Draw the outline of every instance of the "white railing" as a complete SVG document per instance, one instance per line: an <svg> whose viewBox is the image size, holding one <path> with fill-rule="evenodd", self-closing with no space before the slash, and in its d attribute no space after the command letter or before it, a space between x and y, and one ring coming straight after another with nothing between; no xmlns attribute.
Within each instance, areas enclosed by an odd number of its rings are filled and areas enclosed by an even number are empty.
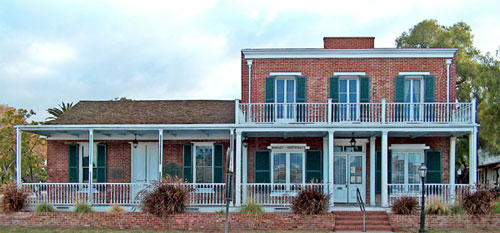
<svg viewBox="0 0 500 233"><path fill-rule="evenodd" d="M446 204L453 204L457 200L461 200L464 194L473 187L473 185L465 184L457 184L453 185L449 184L425 184L425 196L427 201L434 197L439 198ZM410 197L417 198L420 205L420 203L422 192L422 184L388 184L389 205L391 205L398 199L404 197Z"/></svg>
<svg viewBox="0 0 500 233"><path fill-rule="evenodd" d="M395 124L406 123L475 123L475 110L474 103L385 103L384 101L381 103L293 103L289 104L267 103L243 103L239 104L238 123L246 124L275 123L305 123L309 124L314 123L328 124L345 123Z"/></svg>
<svg viewBox="0 0 500 233"><path fill-rule="evenodd" d="M301 190L308 189L318 189L324 192L329 195L328 184L279 184L257 183L242 184L242 192L247 195L242 195L243 199L243 203L252 202L261 205L290 205L292 201L298 194Z"/></svg>
<svg viewBox="0 0 500 233"><path fill-rule="evenodd" d="M100 183L92 184L92 200L89 199L89 184L85 183L23 183L22 186L29 191L28 204L34 205L44 203L55 205L71 205L78 202L91 202L96 205L136 205L140 204L140 197L139 193L146 188L151 187L147 184L141 183ZM225 184L182 184L185 188L189 190L189 205L224 205L224 190Z"/></svg>

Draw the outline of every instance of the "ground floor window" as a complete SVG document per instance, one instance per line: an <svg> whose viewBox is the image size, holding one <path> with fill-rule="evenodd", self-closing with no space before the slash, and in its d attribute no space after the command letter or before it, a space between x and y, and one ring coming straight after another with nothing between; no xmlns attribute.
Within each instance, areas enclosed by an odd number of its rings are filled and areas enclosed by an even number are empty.
<svg viewBox="0 0 500 233"><path fill-rule="evenodd" d="M423 151L421 152L407 152L395 151L392 153L391 164L391 168L392 176L391 180L393 184L413 184L420 183L419 173L418 170L421 165L424 161L424 155Z"/></svg>
<svg viewBox="0 0 500 233"><path fill-rule="evenodd" d="M213 183L213 171L214 165L213 167L214 162L213 157L214 159L213 152L213 145L195 145L195 165L196 183Z"/></svg>
<svg viewBox="0 0 500 233"><path fill-rule="evenodd" d="M272 183L284 184L285 183L304 183L305 173L305 168L304 152L273 152L271 164L272 164Z"/></svg>
<svg viewBox="0 0 500 233"><path fill-rule="evenodd" d="M190 183L222 183L224 179L223 178L223 145L211 142L196 142L183 145L183 179Z"/></svg>

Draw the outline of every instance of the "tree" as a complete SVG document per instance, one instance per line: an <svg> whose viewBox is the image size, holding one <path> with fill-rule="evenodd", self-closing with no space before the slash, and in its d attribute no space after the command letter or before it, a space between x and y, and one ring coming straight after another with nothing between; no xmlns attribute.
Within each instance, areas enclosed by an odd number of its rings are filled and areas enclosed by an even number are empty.
<svg viewBox="0 0 500 233"><path fill-rule="evenodd" d="M17 109L1 105L0 106L0 183L3 183L8 180L14 179L16 170L15 160L16 154L16 131L14 125L39 124L36 122L27 123L27 119L35 114L32 110L28 111L23 109ZM24 182L31 182L45 179L45 166L44 162L46 159L46 142L37 135L31 133L23 132L22 137L21 152L22 150L22 178Z"/></svg>
<svg viewBox="0 0 500 233"><path fill-rule="evenodd" d="M445 26L441 25L435 20L424 20L407 31L402 33L396 40L396 44L398 48L428 48L432 47L451 48L457 48L456 58L457 98L460 102L470 102L472 98L477 98L477 117L478 123L482 125L479 131L478 138L478 147L492 154L496 155L500 154L500 136L498 133L500 129L500 68L500 62L489 54L483 55L473 44L473 34L470 26L464 22L458 22L451 26ZM466 174L466 170L468 166L468 138L459 138L457 141L457 159L458 169L463 170L462 174Z"/></svg>
<svg viewBox="0 0 500 233"><path fill-rule="evenodd" d="M61 104L56 107L47 109L47 112L52 115L51 117L47 117L46 120L54 120L61 116L63 113L69 110L73 107L73 103L67 103L61 102Z"/></svg>

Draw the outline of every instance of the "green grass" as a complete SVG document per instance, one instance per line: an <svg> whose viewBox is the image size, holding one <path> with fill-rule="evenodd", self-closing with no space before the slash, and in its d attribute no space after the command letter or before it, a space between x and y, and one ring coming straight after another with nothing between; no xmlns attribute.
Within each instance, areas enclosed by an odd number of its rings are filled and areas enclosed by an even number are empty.
<svg viewBox="0 0 500 233"><path fill-rule="evenodd" d="M431 233L468 233L485 232L499 232L496 230L486 230L474 229L470 230L454 229L449 229L445 230L426 230L426 232ZM419 231L418 230L414 231L404 231L410 233L410 232L414 233L413 232L417 233Z"/></svg>
<svg viewBox="0 0 500 233"><path fill-rule="evenodd" d="M53 233L51 232L58 233L160 233L164 232L173 233L181 233L186 231L157 231L135 230L121 230L99 229L73 229L51 228L34 228L12 227L0 227L0 232L13 233ZM239 231L237 232L252 233L273 233L277 231ZM312 232L314 231L278 231L278 233L308 233ZM325 233L328 231L315 231L313 232L320 233Z"/></svg>
<svg viewBox="0 0 500 233"><path fill-rule="evenodd" d="M500 214L500 201L497 201L496 204L495 211L494 209L493 214Z"/></svg>

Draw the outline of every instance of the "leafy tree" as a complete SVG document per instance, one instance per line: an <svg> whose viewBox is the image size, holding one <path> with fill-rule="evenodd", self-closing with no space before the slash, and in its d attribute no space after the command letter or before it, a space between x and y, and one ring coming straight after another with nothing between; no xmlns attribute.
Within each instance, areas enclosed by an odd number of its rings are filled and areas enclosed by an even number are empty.
<svg viewBox="0 0 500 233"><path fill-rule="evenodd" d="M489 54L483 55L473 44L473 36L471 27L464 22L458 22L451 26L445 26L441 25L435 20L424 20L407 31L402 33L396 40L397 47L402 48L428 48L432 47L453 48L457 48L456 58L456 77L457 99L461 102L470 102L472 98L477 98L477 117L478 123L482 125L479 131L478 138L478 147L492 154L500 155L500 134L498 134L500 127L500 62ZM468 158L468 140L466 137L457 139L457 157L458 169L463 170L462 175L467 176ZM466 181L465 177L459 178L462 181Z"/></svg>
<svg viewBox="0 0 500 233"><path fill-rule="evenodd" d="M47 117L46 120L54 120L61 116L63 113L69 110L73 107L73 103L67 103L61 102L61 104L56 107L47 109L47 112L52 115L51 117Z"/></svg>
<svg viewBox="0 0 500 233"><path fill-rule="evenodd" d="M14 125L39 124L36 122L27 123L27 119L35 114L32 110L28 111L23 109L17 109L1 105L0 106L0 183L4 183L8 180L15 178L16 166L15 162L16 148L16 131ZM22 142L21 146L22 156L22 178L24 182L30 182L45 179L45 166L44 162L46 159L46 142L37 135L25 132L22 132Z"/></svg>

